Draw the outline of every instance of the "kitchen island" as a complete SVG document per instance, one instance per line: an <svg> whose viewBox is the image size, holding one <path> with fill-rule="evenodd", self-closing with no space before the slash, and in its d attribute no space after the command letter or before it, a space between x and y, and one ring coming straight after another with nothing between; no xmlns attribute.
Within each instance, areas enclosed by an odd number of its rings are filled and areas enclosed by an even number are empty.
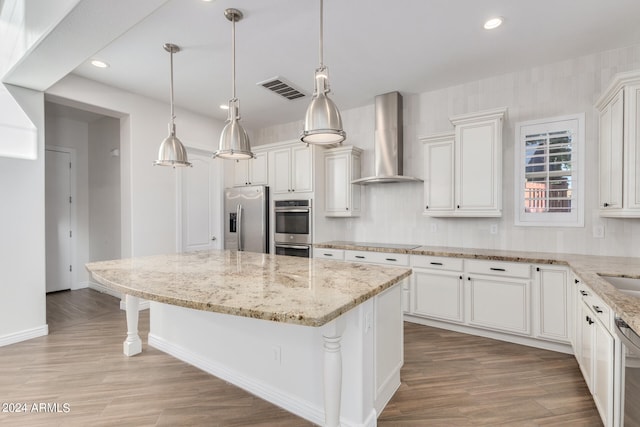
<svg viewBox="0 0 640 427"><path fill-rule="evenodd" d="M125 295L127 315L127 337L123 345L125 354L131 356L141 352L142 346L137 329L139 298L150 300L150 345L241 387L316 424L374 426L377 417L400 384L400 368L403 362L401 282L411 274L411 269L346 263L338 265L330 261L226 250L222 251L205 251L90 263L87 268L96 282Z"/></svg>

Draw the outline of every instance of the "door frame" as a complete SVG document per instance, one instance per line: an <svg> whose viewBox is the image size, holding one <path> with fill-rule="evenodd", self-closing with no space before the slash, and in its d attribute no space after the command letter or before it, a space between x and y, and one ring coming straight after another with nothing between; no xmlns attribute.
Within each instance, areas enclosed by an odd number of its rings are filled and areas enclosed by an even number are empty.
<svg viewBox="0 0 640 427"><path fill-rule="evenodd" d="M183 218L182 214L183 210L183 194L182 190L183 182L183 174L188 172L187 168L180 168L176 172L176 179L175 183L176 187L176 209L175 213L176 219L176 237L175 244L176 252L178 253L183 251L183 223L182 225ZM222 206L224 198L224 180L225 176L223 163L221 161L221 167L216 168L217 179L222 187L220 190L218 200L218 206ZM209 157L214 156L212 151L185 146L188 155L194 154ZM224 247L224 228L221 228L222 232L218 238L219 243L223 249ZM222 221L223 213L223 209L220 207L219 212L220 221ZM221 223L219 227L223 227Z"/></svg>
<svg viewBox="0 0 640 427"><path fill-rule="evenodd" d="M45 147L45 168L47 167L46 162L46 151L55 151L69 154L71 164L70 173L70 195L72 199L72 203L70 203L70 227L71 231L70 246L70 259L72 267L70 280L71 284L70 290L76 290L85 287L78 284L77 271L79 267L77 261L77 186L77 162L76 149L72 148L46 144ZM46 194L45 196L45 213L46 211ZM45 230L45 239L47 235L47 230ZM45 270L45 280L47 278Z"/></svg>

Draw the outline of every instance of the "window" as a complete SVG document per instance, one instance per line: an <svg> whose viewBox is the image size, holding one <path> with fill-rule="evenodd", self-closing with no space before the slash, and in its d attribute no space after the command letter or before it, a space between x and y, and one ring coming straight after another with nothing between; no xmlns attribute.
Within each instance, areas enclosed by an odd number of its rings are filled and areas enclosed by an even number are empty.
<svg viewBox="0 0 640 427"><path fill-rule="evenodd" d="M583 181L584 159L584 114L516 123L515 171L516 179L515 224L522 226L584 226L584 194Z"/></svg>

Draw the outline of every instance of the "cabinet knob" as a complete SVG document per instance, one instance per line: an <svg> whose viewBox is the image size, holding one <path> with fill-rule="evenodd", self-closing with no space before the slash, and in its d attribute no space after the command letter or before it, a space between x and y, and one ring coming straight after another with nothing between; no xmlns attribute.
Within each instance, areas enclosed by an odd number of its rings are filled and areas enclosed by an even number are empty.
<svg viewBox="0 0 640 427"><path fill-rule="evenodd" d="M578 284L580 281L578 279L574 279L574 283Z"/></svg>
<svg viewBox="0 0 640 427"><path fill-rule="evenodd" d="M457 205L457 209L460 209L460 205Z"/></svg>
<svg viewBox="0 0 640 427"><path fill-rule="evenodd" d="M610 206L610 204L606 202L603 204L603 208L604 206L605 208Z"/></svg>
<svg viewBox="0 0 640 427"><path fill-rule="evenodd" d="M347 207L344 209L348 211L350 209Z"/></svg>
<svg viewBox="0 0 640 427"><path fill-rule="evenodd" d="M599 306L593 305L592 306L595 312L599 314L603 313L603 311Z"/></svg>
<svg viewBox="0 0 640 427"><path fill-rule="evenodd" d="M425 208L425 209L429 209L429 208L428 204Z"/></svg>

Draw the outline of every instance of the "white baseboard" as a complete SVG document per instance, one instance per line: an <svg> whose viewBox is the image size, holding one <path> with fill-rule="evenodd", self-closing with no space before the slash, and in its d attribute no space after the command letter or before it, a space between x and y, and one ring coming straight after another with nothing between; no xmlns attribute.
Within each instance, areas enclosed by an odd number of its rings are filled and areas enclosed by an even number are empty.
<svg viewBox="0 0 640 427"><path fill-rule="evenodd" d="M167 341L150 333L148 337L148 345L164 352L176 358L239 387L267 401L307 420L317 425L324 425L324 409L298 399L277 389L232 370L214 361L206 359L183 348ZM341 425L351 427L372 427L376 425L376 414L373 410L363 425L356 425L341 418Z"/></svg>
<svg viewBox="0 0 640 427"><path fill-rule="evenodd" d="M89 281L81 281L83 282L79 282L76 284L71 286L71 290L76 290L83 289L91 286Z"/></svg>
<svg viewBox="0 0 640 427"><path fill-rule="evenodd" d="M39 327L26 330L6 335L0 337L0 347L20 342L39 337L48 335L48 325L46 324Z"/></svg>

